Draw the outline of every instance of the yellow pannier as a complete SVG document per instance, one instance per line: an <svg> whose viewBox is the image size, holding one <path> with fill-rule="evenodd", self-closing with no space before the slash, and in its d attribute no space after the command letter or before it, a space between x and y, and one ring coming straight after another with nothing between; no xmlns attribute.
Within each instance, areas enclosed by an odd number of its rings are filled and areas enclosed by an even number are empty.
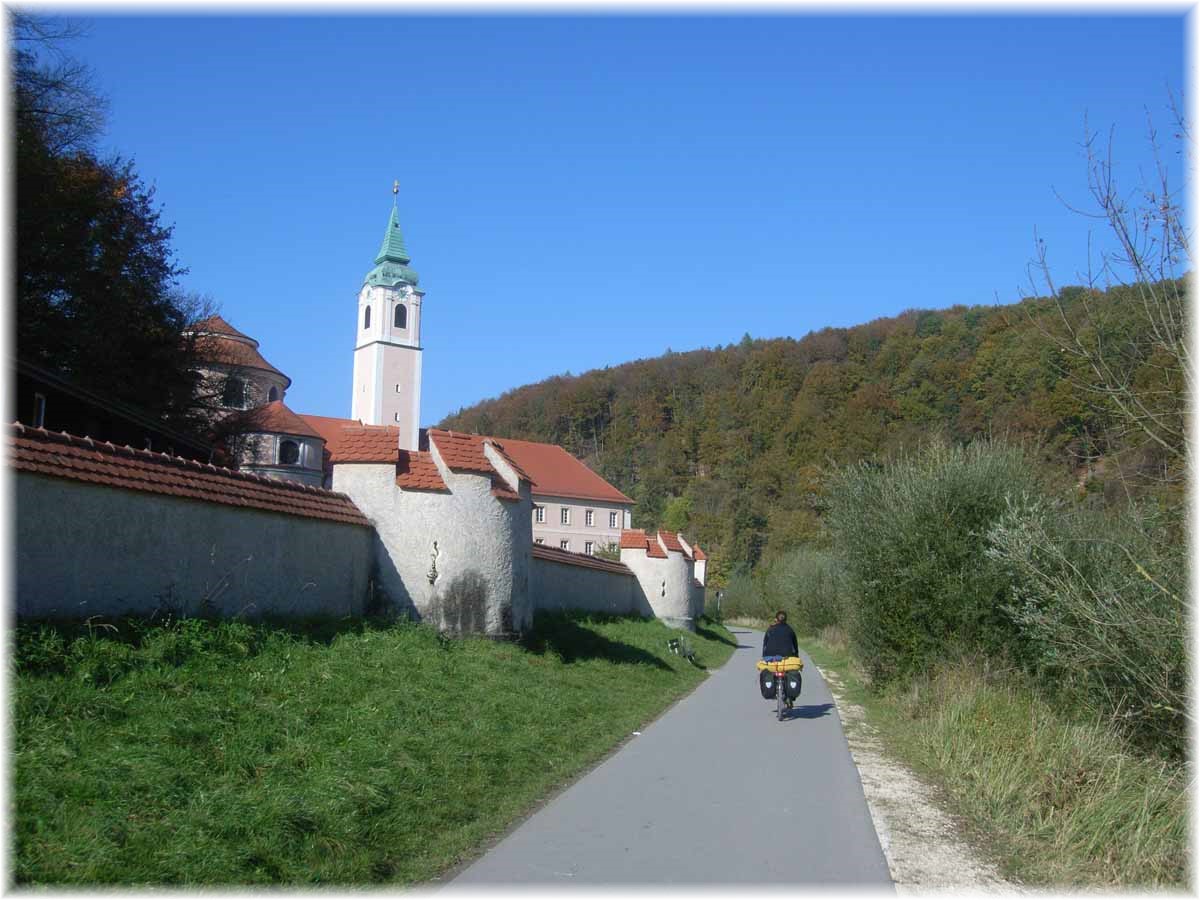
<svg viewBox="0 0 1200 900"><path fill-rule="evenodd" d="M779 673L798 670L802 670L804 666L803 661L798 657L787 657L782 660L777 662L768 662L761 660L757 661L757 669L761 670L768 669L774 672Z"/></svg>

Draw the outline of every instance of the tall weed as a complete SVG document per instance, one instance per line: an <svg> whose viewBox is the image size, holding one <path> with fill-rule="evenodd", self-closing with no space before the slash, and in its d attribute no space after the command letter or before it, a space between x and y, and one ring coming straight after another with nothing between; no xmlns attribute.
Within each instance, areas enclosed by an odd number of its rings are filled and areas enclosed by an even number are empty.
<svg viewBox="0 0 1200 900"><path fill-rule="evenodd" d="M1118 733L1098 720L1064 716L1014 671L988 673L980 663L963 660L941 666L891 696L907 714L909 736L923 761L935 768L961 810L1004 836L1006 852L1021 875L1035 882L1063 886L1156 887L1185 884L1187 877L1188 775L1184 766L1145 758L1129 751Z"/></svg>
<svg viewBox="0 0 1200 900"><path fill-rule="evenodd" d="M1163 539L1172 525L1161 516L1130 509L1120 516L1085 510L1065 510L1042 499L1025 497L1013 502L988 535L988 555L1004 570L1009 581L1009 611L1022 633L1031 666L1054 693L1108 720L1147 748L1181 757L1185 749L1188 722L1186 560L1181 542Z"/></svg>

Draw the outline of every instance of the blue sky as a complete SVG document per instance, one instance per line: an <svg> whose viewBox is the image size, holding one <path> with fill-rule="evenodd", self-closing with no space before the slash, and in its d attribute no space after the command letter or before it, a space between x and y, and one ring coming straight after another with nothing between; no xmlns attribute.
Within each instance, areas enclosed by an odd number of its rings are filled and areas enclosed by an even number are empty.
<svg viewBox="0 0 1200 900"><path fill-rule="evenodd" d="M144 180L155 185L189 289L212 295L231 324L259 339L264 356L294 379L287 403L296 412L348 416L357 291L383 236L397 178L402 226L425 295L423 424L432 424L460 407L542 378L677 351L858 323L911 308L1014 301L1026 288L1035 228L1046 241L1059 283L1077 283L1086 265L1090 224L1056 198L1085 201L1084 116L1100 131L1114 126L1117 173L1131 189L1149 165L1145 111L1169 134L1168 91L1185 87L1183 16L899 16L481 17L412 15L251 17L90 16L88 35L73 46L111 103L102 149L133 158Z"/></svg>

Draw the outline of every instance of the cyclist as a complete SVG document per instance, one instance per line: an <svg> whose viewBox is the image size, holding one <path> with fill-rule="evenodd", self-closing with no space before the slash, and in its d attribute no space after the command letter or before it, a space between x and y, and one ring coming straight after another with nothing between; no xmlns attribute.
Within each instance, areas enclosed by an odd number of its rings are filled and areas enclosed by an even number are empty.
<svg viewBox="0 0 1200 900"><path fill-rule="evenodd" d="M781 610L776 612L775 623L766 630L763 641L762 654L763 659L790 657L798 656L798 642L795 632L786 622L786 613ZM793 708L793 701L789 699L786 702L789 709Z"/></svg>

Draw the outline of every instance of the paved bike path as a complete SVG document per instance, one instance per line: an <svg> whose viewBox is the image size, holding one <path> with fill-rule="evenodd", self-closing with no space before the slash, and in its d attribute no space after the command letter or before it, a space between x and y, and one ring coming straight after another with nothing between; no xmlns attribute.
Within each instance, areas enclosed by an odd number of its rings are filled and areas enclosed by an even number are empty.
<svg viewBox="0 0 1200 900"><path fill-rule="evenodd" d="M830 692L806 655L802 693L788 719L777 721L774 702L762 700L757 688L755 667L763 634L743 628L730 628L739 644L726 665L712 673L697 689L587 775L560 794L449 883L448 888L521 883L603 885L670 883L853 885L891 889L891 879Z"/></svg>

